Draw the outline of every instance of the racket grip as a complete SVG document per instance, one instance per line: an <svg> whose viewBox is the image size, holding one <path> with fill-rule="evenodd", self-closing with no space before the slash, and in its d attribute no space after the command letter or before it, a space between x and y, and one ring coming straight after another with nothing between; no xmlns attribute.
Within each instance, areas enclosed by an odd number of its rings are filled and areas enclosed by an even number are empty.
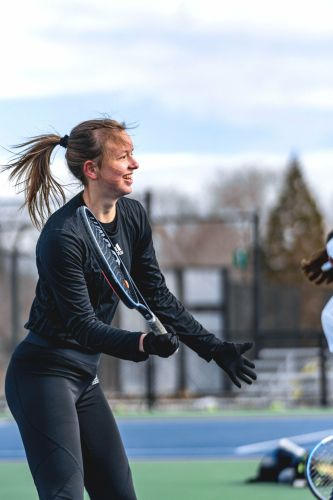
<svg viewBox="0 0 333 500"><path fill-rule="evenodd" d="M158 318L154 315L153 319L149 320L148 323L150 328L156 335L163 334L167 333L167 331L163 325Z"/></svg>

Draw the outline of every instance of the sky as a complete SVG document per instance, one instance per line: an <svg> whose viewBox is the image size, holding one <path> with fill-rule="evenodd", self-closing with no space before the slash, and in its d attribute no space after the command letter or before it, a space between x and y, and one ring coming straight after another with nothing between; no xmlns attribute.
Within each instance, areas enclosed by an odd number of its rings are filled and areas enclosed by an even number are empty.
<svg viewBox="0 0 333 500"><path fill-rule="evenodd" d="M222 182L224 176L240 169L244 171L254 166L283 173L291 155L297 155L308 183L325 215L333 211L333 188L331 184L333 161L333 3L329 0L281 0L277 2L258 0L183 0L124 0L117 2L106 0L54 0L49 2L34 0L27 2L13 0L2 5L0 38L1 56L0 101L0 161L4 164L9 157L7 149L31 136L56 131L63 135L81 121L106 115L137 126L131 131L140 168L136 175L135 190L169 187L209 198L209 190L201 188L215 181ZM63 152L59 147L53 166L54 172L65 181L68 177L63 162ZM9 196L14 192L1 174L0 196Z"/></svg>

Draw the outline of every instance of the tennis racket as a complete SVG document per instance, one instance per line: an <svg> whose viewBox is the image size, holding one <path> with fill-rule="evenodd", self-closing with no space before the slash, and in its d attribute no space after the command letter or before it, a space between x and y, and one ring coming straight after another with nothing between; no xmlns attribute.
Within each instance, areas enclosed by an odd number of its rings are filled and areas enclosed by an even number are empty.
<svg viewBox="0 0 333 500"><path fill-rule="evenodd" d="M319 442L310 453L307 461L306 472L307 481L310 488L315 497L321 500L333 500L333 436L328 436Z"/></svg>
<svg viewBox="0 0 333 500"><path fill-rule="evenodd" d="M100 223L86 206L80 206L77 210L77 216L88 246L96 259L103 275L107 283L120 299L128 308L137 310L145 319L150 330L157 334L162 334L167 333L165 328L149 307L142 296L121 259L117 253L113 244Z"/></svg>

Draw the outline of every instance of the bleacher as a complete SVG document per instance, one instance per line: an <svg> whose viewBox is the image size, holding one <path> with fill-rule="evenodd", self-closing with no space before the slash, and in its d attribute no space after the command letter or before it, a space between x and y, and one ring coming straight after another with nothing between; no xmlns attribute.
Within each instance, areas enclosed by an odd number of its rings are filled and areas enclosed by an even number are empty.
<svg viewBox="0 0 333 500"><path fill-rule="evenodd" d="M265 348L261 349L255 362L258 379L255 384L246 388L247 389L236 397L244 402L248 398L252 405L256 397L257 401L256 406L265 407L270 404L282 404L287 406L312 405L319 405L322 394L323 372L322 374L321 355L320 348L308 347L310 348ZM332 400L330 392L330 388L333 382L333 361L330 357L326 355L326 374L327 404Z"/></svg>

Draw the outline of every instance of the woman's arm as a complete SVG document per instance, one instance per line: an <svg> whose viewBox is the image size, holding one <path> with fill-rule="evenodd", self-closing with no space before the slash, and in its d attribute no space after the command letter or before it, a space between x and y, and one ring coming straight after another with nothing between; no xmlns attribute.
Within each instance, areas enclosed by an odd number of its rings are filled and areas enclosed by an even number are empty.
<svg viewBox="0 0 333 500"><path fill-rule="evenodd" d="M140 238L135 247L132 264L132 276L140 291L143 295L149 306L167 328L171 327L175 330L181 341L196 352L200 356L208 361L212 359L215 348L220 341L216 336L209 332L187 311L183 305L170 291L165 283L165 279L159 267L153 244L151 226L142 207L140 216L141 222L141 231Z"/></svg>
<svg viewBox="0 0 333 500"><path fill-rule="evenodd" d="M111 327L98 319L92 306L83 270L85 257L83 248L76 236L71 233L60 230L48 230L41 236L37 249L37 263L40 279L50 292L52 300L67 336L74 339L83 346L124 359L139 361L146 359L147 355L139 350L139 343L142 332L131 332Z"/></svg>
<svg viewBox="0 0 333 500"><path fill-rule="evenodd" d="M180 301L171 293L166 285L164 277L160 270L153 245L151 228L147 218L142 208L142 234L135 251L132 266L132 276L148 304L153 311L167 328L171 326L179 337L180 340L207 361L213 360L225 371L236 386L241 388L241 381L250 384L257 378L254 371L255 365L243 355L253 346L251 342L240 343L224 342L208 331L188 312Z"/></svg>

